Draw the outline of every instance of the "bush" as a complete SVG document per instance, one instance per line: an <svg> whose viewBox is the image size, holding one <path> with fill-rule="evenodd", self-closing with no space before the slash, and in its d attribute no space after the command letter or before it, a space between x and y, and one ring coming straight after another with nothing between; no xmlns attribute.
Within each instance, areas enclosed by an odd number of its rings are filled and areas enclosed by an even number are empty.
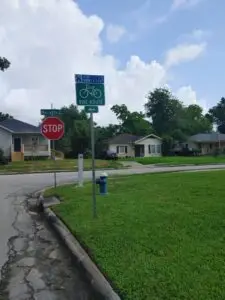
<svg viewBox="0 0 225 300"><path fill-rule="evenodd" d="M174 142L173 138L169 136L165 136L164 138L163 136L162 143L162 152L163 156L166 156L170 154L171 155L170 151L172 148Z"/></svg>
<svg viewBox="0 0 225 300"><path fill-rule="evenodd" d="M4 156L4 153L2 149L0 149L0 160L2 160Z"/></svg>
<svg viewBox="0 0 225 300"><path fill-rule="evenodd" d="M4 155L4 152L1 148L0 150L0 164L3 165L7 164L8 162Z"/></svg>
<svg viewBox="0 0 225 300"><path fill-rule="evenodd" d="M46 160L50 157L42 156L28 156L24 157L24 160L27 161L39 161Z"/></svg>
<svg viewBox="0 0 225 300"><path fill-rule="evenodd" d="M214 149L213 154L214 157L218 157L221 153L221 150L219 148L215 148L217 149Z"/></svg>

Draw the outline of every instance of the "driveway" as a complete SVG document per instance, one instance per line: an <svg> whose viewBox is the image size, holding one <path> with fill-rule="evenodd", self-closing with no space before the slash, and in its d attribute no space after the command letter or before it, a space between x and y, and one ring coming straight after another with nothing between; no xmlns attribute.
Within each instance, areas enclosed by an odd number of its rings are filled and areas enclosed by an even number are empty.
<svg viewBox="0 0 225 300"><path fill-rule="evenodd" d="M0 266L2 279L2 283L0 287L0 300L2 291L6 291L10 287L13 292L10 297L9 300L36 299L41 300L54 299L58 298L50 297L47 290L46 285L55 291L52 287L54 283L61 286L62 289L58 293L59 298L69 299L65 293L69 288L66 283L58 280L61 273L68 265L68 272L63 275L67 279L67 283L78 282L75 285L81 296L74 297L70 299L95 299L92 296L82 295L83 290L88 290L86 284L80 276L78 270L75 275L70 268L70 263L68 260L68 254L64 254L64 250L58 244L57 239L52 236L49 230L37 216L26 210L26 200L29 195L34 192L45 187L53 185L53 174L47 173L43 174L7 175L0 175L0 235L1 239L0 248ZM119 170L113 170L107 171L108 175L124 175L178 171L193 171L200 170L225 169L225 165L211 165L207 166L192 166L170 167L148 167ZM77 172L57 173L57 179L58 183L75 182L77 179ZM91 179L91 172L84 172L84 179ZM32 285L32 279L34 283L38 281L42 288L40 289ZM46 282L41 281L40 276L40 272L44 272ZM49 268L55 271L55 279L51 277L51 272L48 274ZM17 283L22 282L19 292L17 289ZM19 272L22 264L22 269L24 273ZM102 171L97 171L97 177ZM24 292L19 296L22 288ZM31 293L36 297L31 298ZM36 244L32 243L35 239ZM5 296L1 299L7 299ZM62 260L63 264L59 265ZM56 252L52 252L55 248ZM31 278L29 282L27 278Z"/></svg>

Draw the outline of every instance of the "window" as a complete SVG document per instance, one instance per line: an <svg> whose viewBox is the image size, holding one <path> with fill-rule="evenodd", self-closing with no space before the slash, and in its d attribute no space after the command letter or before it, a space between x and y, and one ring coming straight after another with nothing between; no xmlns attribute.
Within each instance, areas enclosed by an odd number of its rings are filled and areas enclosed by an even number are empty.
<svg viewBox="0 0 225 300"><path fill-rule="evenodd" d="M127 152L127 146L117 146L117 154L126 154Z"/></svg>
<svg viewBox="0 0 225 300"><path fill-rule="evenodd" d="M148 145L149 154L155 154L156 152L156 145Z"/></svg>
<svg viewBox="0 0 225 300"><path fill-rule="evenodd" d="M32 145L37 145L39 140L40 139L36 136L32 137L31 141L32 139Z"/></svg>
<svg viewBox="0 0 225 300"><path fill-rule="evenodd" d="M157 145L157 150L156 150L158 154L161 154L161 145Z"/></svg>
<svg viewBox="0 0 225 300"><path fill-rule="evenodd" d="M151 151L154 155L156 152L156 146L155 145L151 145L151 149L152 147Z"/></svg>

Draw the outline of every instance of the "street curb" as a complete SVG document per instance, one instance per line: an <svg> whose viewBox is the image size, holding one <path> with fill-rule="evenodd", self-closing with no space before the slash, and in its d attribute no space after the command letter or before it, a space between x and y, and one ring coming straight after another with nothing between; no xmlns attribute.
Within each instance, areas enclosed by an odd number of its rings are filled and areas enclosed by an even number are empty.
<svg viewBox="0 0 225 300"><path fill-rule="evenodd" d="M71 173L75 172L75 173L79 170L77 169L73 170L49 170L39 171L23 172L5 172L5 173L0 171L0 176L3 175L24 175L35 174L39 174L52 173L52 174L56 172L57 173L63 173L68 172L66 173ZM102 171L109 170L123 170L128 168L117 168L119 169L111 168L97 168L96 171L99 171L104 170ZM91 171L91 169L85 169L82 171Z"/></svg>
<svg viewBox="0 0 225 300"><path fill-rule="evenodd" d="M95 291L101 295L105 300L122 300L115 292L109 283L93 262L77 240L63 223L55 214L50 208L44 208L44 214L47 220L57 233L62 241L64 242L66 246L84 270L89 280Z"/></svg>
<svg viewBox="0 0 225 300"><path fill-rule="evenodd" d="M155 167L182 167L197 166L195 167L208 166L215 165L219 166L223 165L221 166L225 165L225 163L216 163L200 164L165 164L161 163L163 164L156 164L151 166ZM151 165L144 165L146 166L150 166Z"/></svg>

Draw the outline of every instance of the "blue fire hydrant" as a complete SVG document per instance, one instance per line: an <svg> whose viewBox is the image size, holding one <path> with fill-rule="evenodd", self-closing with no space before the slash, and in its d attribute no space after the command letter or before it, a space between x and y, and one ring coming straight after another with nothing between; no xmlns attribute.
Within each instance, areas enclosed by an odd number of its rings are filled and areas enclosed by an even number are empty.
<svg viewBox="0 0 225 300"><path fill-rule="evenodd" d="M106 195L107 193L107 175L106 173L102 173L98 179L96 179L96 184L100 185L99 186L99 191L100 195Z"/></svg>

